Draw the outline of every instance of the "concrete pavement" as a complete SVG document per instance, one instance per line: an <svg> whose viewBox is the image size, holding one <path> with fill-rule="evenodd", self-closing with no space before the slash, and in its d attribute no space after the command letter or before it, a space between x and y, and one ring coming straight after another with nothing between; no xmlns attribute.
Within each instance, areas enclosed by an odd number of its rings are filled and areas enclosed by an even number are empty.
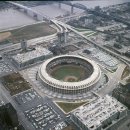
<svg viewBox="0 0 130 130"><path fill-rule="evenodd" d="M117 87L118 84L121 79L121 76L126 66L125 64L119 64L118 66L118 70L117 68L116 72L110 74L109 72L109 80L105 87L102 89L100 89L102 90L97 93L102 96L103 96L109 93L111 93L113 89Z"/></svg>
<svg viewBox="0 0 130 130"><path fill-rule="evenodd" d="M17 111L18 117L20 122L24 127L25 129L30 130L36 130L34 128L30 123L25 117L23 112L22 112L18 106L12 98L10 94L9 93L2 84L0 81L0 91L7 102L10 102Z"/></svg>

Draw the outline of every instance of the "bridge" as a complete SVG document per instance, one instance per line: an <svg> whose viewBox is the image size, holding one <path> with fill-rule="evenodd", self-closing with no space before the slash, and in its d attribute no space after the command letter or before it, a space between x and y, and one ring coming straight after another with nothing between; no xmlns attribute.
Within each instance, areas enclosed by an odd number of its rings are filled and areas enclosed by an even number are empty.
<svg viewBox="0 0 130 130"><path fill-rule="evenodd" d="M94 10L90 9L89 10L86 6L79 3L76 3L72 4L71 2L65 1L61 1L57 2L59 3L59 8L61 8L61 4L65 4L66 5L71 6L71 13L74 13L74 7L80 9L84 10L95 15L98 15L102 17L105 17L113 19L116 21L123 23L129 26L130 26L130 22L126 19L112 14L108 14L104 12Z"/></svg>
<svg viewBox="0 0 130 130"><path fill-rule="evenodd" d="M9 1L10 4L12 4L18 8L23 10L23 11L29 15L31 15L33 18L35 14L35 17L37 17L37 19L42 20L48 21L54 23L58 28L61 33L69 31L68 30L68 29L74 32L87 40L91 43L96 47L97 47L102 50L105 51L111 55L115 57L116 57L123 62L128 65L127 63L130 63L130 61L129 61L125 58L117 54L112 51L105 48L99 45L88 38L74 29L70 26L62 22L57 20L52 19L48 18L50 17L44 16L33 10L32 9L17 3ZM93 12L92 10L89 10L85 7L87 6L82 5L77 3L73 4L70 2L64 1L59 3L70 5L68 6L71 6L85 10ZM97 13L101 15L101 13L100 12L94 11L94 13Z"/></svg>
<svg viewBox="0 0 130 130"><path fill-rule="evenodd" d="M44 15L39 13L39 12L36 11L26 6L19 4L15 2L10 1L6 1L11 4L17 9L32 17L39 21L45 21L50 23L54 23L57 27L57 28L59 31L60 32L65 32L63 31L67 32L68 31L66 27L64 26L59 26L59 24L56 24L58 23L54 21L47 16Z"/></svg>
<svg viewBox="0 0 130 130"><path fill-rule="evenodd" d="M87 10L88 11L87 7L79 3L75 3L73 4L69 1L61 1L57 2L59 3L59 8L61 8L61 4L63 4L67 5L71 7L71 13L74 13L74 8L78 8L86 11Z"/></svg>
<svg viewBox="0 0 130 130"><path fill-rule="evenodd" d="M13 5L17 10L21 11L27 15L28 15L39 21L47 21L51 22L51 19L49 17L39 13L39 12L36 11L28 7L18 3L10 1L6 1L9 3ZM71 12L73 15L74 7L77 8L87 11L89 11L89 9L87 9L87 7L81 4L77 3L72 4L70 1L61 1L63 2L59 2L59 8L61 8L61 4L65 4L66 5L71 6ZM79 15L75 16L77 15L73 16L68 16L65 20L68 18L68 19L72 19L76 17L77 18L81 17ZM85 16L85 13L84 14ZM64 21L64 18L63 19Z"/></svg>
<svg viewBox="0 0 130 130"><path fill-rule="evenodd" d="M17 3L16 2L8 1L7 2L13 5L17 10L21 11L30 16L39 21L50 21L50 18L49 17L44 15L44 16L41 14L28 7L25 6Z"/></svg>
<svg viewBox="0 0 130 130"><path fill-rule="evenodd" d="M77 14L74 13L70 15L59 18L56 18L56 19L65 23L71 20L77 20L82 17L86 16L86 13L82 12L84 13L75 13Z"/></svg>
<svg viewBox="0 0 130 130"><path fill-rule="evenodd" d="M89 9L84 5L79 3L75 3L73 4L69 1L59 1L58 4L59 2L59 7L60 9L62 4L63 4L67 5L71 7L71 13L74 13L74 8L76 8L86 11L92 11Z"/></svg>

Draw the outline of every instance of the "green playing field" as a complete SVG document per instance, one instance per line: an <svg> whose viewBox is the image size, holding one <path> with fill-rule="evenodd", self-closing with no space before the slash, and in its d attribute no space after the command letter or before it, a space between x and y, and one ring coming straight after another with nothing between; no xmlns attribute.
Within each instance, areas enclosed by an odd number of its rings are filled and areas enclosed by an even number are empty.
<svg viewBox="0 0 130 130"><path fill-rule="evenodd" d="M51 74L52 77L59 80L70 82L76 82L82 80L85 75L85 69L83 67L75 65L61 65L63 66L59 66L55 67Z"/></svg>

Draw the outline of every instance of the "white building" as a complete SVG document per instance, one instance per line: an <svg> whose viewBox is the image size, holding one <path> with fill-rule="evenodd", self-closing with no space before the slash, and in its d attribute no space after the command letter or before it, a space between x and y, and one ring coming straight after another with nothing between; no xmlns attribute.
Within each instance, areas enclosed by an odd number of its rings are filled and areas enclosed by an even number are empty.
<svg viewBox="0 0 130 130"><path fill-rule="evenodd" d="M78 108L74 111L72 113L72 117L71 115L72 120L82 128L82 130L106 130L114 124L123 118L127 116L127 109L124 105L119 102L114 98L107 95L106 96L101 98L97 99L89 104L86 104Z"/></svg>
<svg viewBox="0 0 130 130"><path fill-rule="evenodd" d="M40 46L39 46L34 49L36 50L33 50L17 54L17 55L12 56L13 63L19 68L27 66L31 64L33 64L39 61L43 61L45 59L52 57L53 53L48 50Z"/></svg>

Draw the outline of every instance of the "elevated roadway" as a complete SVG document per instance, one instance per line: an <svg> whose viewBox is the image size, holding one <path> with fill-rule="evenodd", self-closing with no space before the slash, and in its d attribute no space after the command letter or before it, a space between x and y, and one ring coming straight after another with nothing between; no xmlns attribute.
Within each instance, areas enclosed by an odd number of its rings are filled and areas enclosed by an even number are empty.
<svg viewBox="0 0 130 130"><path fill-rule="evenodd" d="M21 4L11 1L6 1L16 7L18 10L23 9L24 13L25 13L32 17L37 19L38 20L50 21L50 18L47 16L43 15L32 9Z"/></svg>
<svg viewBox="0 0 130 130"><path fill-rule="evenodd" d="M85 5L78 3L71 4L73 3L66 1L65 1L63 1L59 3L64 4L71 6L72 7L71 10L72 14L74 11L73 12L74 8L74 7L80 9L87 11L90 13L101 16L102 17L107 17L115 20L116 21L123 23L129 26L130 26L130 22L126 19L119 16L117 16L113 14L107 14L106 12L98 11L92 9L88 9Z"/></svg>
<svg viewBox="0 0 130 130"><path fill-rule="evenodd" d="M51 35L43 37L32 39L27 41L27 45L28 47L31 46L38 44L36 43L41 43L45 41L48 41L56 39L57 35L58 34L55 34ZM21 47L21 43L16 43L18 44L11 44L11 45L0 48L0 54L2 54L6 52L8 52L22 48Z"/></svg>
<svg viewBox="0 0 130 130"><path fill-rule="evenodd" d="M101 50L102 50L115 57L119 59L117 60L119 60L128 65L130 64L130 61L126 58L108 49L104 47L93 41L87 37L82 34L82 33L77 31L69 25L66 24L60 21L54 20L56 22L60 25L65 26L70 30L75 33L77 34L88 41L96 47L97 47Z"/></svg>
<svg viewBox="0 0 130 130"><path fill-rule="evenodd" d="M65 23L71 20L79 19L80 18L86 16L86 13L82 12L84 13L79 13L68 15L70 16L65 16L61 18L58 18L56 19Z"/></svg>
<svg viewBox="0 0 130 130"><path fill-rule="evenodd" d="M115 89L121 80L121 77L124 70L126 66L125 64L119 64L118 68L117 68L116 72L113 73L109 75L109 79L108 83L103 87L105 88L100 89L102 90L98 92L99 95L104 96L107 94L110 94L113 90L114 89Z"/></svg>
<svg viewBox="0 0 130 130"><path fill-rule="evenodd" d="M91 43L96 47L97 47L102 50L103 50L112 55L116 57L120 60L125 63L125 64L130 63L130 61L129 61L125 58L124 57L119 55L120 54L116 54L116 53L101 46L91 40L79 32L74 29L70 26L62 22L52 19L52 20L46 17L46 19L50 21L56 25L60 30L62 33L65 29L66 32L67 30L68 29L74 32L82 37ZM64 4L71 5L71 6L73 5L74 7L82 9L88 11L99 14L99 15L103 15L106 16L106 14L99 12L87 9L86 6L82 5L78 3L73 4L70 2L60 2ZM40 14L37 12L27 7L20 4L14 2L8 1L9 3L21 8L22 8L35 13L38 15L40 15L45 18L42 14Z"/></svg>
<svg viewBox="0 0 130 130"><path fill-rule="evenodd" d="M107 17L115 20L125 24L129 26L130 26L130 22L123 18L118 16L116 16L112 14L108 14L104 12L100 11L97 11L92 9L88 9L85 5L78 3L74 3L74 4L69 1L60 1L58 2L60 5L61 8L61 4L65 4L66 5L71 6L71 13L73 13L74 7L80 9L81 9L90 13L101 16L102 17ZM49 21L48 20L50 21L50 18L49 17L44 15L44 16L41 14L28 7L25 6L17 3L16 2L8 1L7 2L15 6L20 9L20 8L25 10L23 11L26 12L28 15L29 13L27 12L31 12L32 14L31 16L35 17L39 20L43 20L47 21L45 20Z"/></svg>
<svg viewBox="0 0 130 130"><path fill-rule="evenodd" d="M8 3L13 4L13 5L22 9L24 9L28 11L29 12L36 14L36 15L41 17L52 23L56 26L57 30L57 32L65 32L63 31L67 32L68 30L66 27L66 26L59 25L56 21L52 20L48 17L43 16L45 15L40 14L37 12L33 10L32 9L22 5L15 2L9 1L7 1ZM36 43L41 43L45 41L52 40L56 39L57 37L57 33L47 36L33 39L27 41L27 46L34 45L38 44ZM8 46L3 46L5 47L0 48L0 54L2 54L6 52L13 51L11 50L16 50L21 48L21 44L19 43L15 44L12 44Z"/></svg>
<svg viewBox="0 0 130 130"><path fill-rule="evenodd" d="M64 26L62 26L62 27L57 24L57 22L55 22L49 18L49 17L42 14L28 7L18 3L10 1L7 2L15 6L19 9L23 9L25 11L23 12L27 12L25 13L32 16L32 17L37 16L38 21L39 20L43 20L41 21L45 20L45 21L54 23L56 25L60 32L63 32L63 30L67 31L67 28ZM30 14L31 13L33 14Z"/></svg>

